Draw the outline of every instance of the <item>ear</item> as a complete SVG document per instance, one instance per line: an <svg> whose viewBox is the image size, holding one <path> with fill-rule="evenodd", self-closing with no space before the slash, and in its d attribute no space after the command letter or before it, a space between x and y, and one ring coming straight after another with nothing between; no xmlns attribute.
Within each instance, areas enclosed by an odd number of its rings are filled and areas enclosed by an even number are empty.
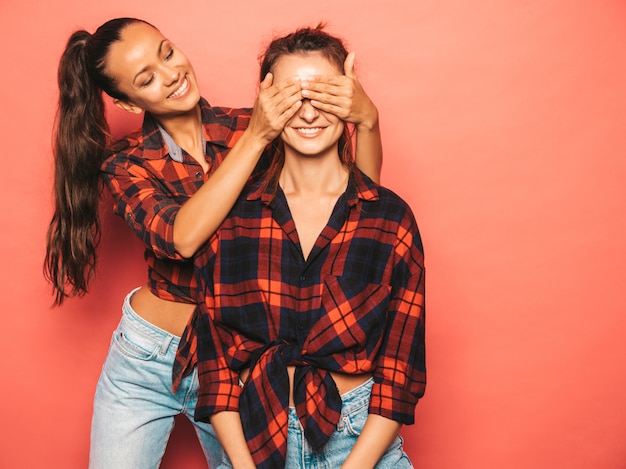
<svg viewBox="0 0 626 469"><path fill-rule="evenodd" d="M125 111L135 114L139 114L144 110L139 107L135 105L132 103L118 99L114 99L113 102L116 106L124 110Z"/></svg>

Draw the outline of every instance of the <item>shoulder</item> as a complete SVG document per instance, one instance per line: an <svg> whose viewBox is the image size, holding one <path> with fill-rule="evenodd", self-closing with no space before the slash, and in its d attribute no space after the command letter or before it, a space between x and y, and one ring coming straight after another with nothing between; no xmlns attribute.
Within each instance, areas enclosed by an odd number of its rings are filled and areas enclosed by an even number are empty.
<svg viewBox="0 0 626 469"><path fill-rule="evenodd" d="M365 208L376 211L377 215L386 218L397 218L398 215L408 214L412 216L412 211L407 202L391 189L373 182L369 177L359 170L356 170L356 184Z"/></svg>
<svg viewBox="0 0 626 469"><path fill-rule="evenodd" d="M237 123L241 125L247 125L250 119L252 112L252 108L236 108L217 106L210 106L206 102L202 104L203 120L204 124L221 124L228 127L232 127L232 123Z"/></svg>
<svg viewBox="0 0 626 469"><path fill-rule="evenodd" d="M242 220L259 220L263 215L264 202L262 198L263 188L258 181L246 185L233 205L226 219L222 222L222 227L228 227L229 230L236 226L240 228L244 225L248 225L250 221L246 222Z"/></svg>
<svg viewBox="0 0 626 469"><path fill-rule="evenodd" d="M398 239L402 238L404 233L412 237L418 248L422 249L421 237L416 219L412 210L408 203L394 191L386 187L377 184L370 180L366 175L362 174L363 181L371 192L377 196L362 200L361 213L362 220L368 219L381 228L384 232L394 233Z"/></svg>
<svg viewBox="0 0 626 469"><path fill-rule="evenodd" d="M206 140L216 144L228 147L232 147L247 128L249 124L251 115L251 111L247 109L214 106L209 106L205 100L201 103L202 119Z"/></svg>
<svg viewBox="0 0 626 469"><path fill-rule="evenodd" d="M106 172L108 168L122 164L129 161L134 156L139 156L143 154L143 133L141 129L138 129L119 139L110 144L107 149L107 157L100 168Z"/></svg>
<svg viewBox="0 0 626 469"><path fill-rule="evenodd" d="M392 206L396 207L400 210L408 212L411 212L411 209L407 202L394 191L384 186L378 186L379 199L380 203L386 206Z"/></svg>

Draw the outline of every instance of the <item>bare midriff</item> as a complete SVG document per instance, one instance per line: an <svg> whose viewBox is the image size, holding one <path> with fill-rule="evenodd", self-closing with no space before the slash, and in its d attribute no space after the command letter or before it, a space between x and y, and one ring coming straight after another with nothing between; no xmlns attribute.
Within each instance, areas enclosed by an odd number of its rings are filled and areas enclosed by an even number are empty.
<svg viewBox="0 0 626 469"><path fill-rule="evenodd" d="M143 286L131 297L131 305L134 311L141 317L155 326L168 332L178 337L182 335L187 324L196 306L195 304L176 302L162 299L154 295L147 286Z"/></svg>
<svg viewBox="0 0 626 469"><path fill-rule="evenodd" d="M371 373L359 374L349 374L331 371L330 373L334 380L340 395L342 395L348 392L366 382L372 375ZM288 366L287 369L289 377L290 389L291 390L293 388L293 384L295 368L294 366ZM245 369L241 371L240 376L241 381L245 383L249 373L249 369ZM293 393L290 391L289 397L289 406L294 406L293 397Z"/></svg>

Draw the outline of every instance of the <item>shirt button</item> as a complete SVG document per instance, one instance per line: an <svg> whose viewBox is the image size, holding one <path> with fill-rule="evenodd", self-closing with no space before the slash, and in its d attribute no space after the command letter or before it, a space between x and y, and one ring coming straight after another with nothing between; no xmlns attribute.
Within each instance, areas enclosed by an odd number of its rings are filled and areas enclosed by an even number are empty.
<svg viewBox="0 0 626 469"><path fill-rule="evenodd" d="M203 175L202 173L198 171L198 172L195 173L196 180L197 179L202 179Z"/></svg>
<svg viewBox="0 0 626 469"><path fill-rule="evenodd" d="M301 275L299 278L300 282L304 282L307 278L305 275Z"/></svg>

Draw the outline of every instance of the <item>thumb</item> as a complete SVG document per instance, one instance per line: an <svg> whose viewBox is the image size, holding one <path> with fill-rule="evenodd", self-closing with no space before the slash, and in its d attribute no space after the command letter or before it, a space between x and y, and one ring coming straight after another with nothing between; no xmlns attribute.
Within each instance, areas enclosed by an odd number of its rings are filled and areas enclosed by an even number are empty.
<svg viewBox="0 0 626 469"><path fill-rule="evenodd" d="M260 88L261 90L265 90L267 89L272 85L273 81L273 76L271 72L268 72L263 80L260 84Z"/></svg>
<svg viewBox="0 0 626 469"><path fill-rule="evenodd" d="M355 52L350 52L346 58L344 65L345 75L351 78L355 78L354 68L356 55Z"/></svg>

